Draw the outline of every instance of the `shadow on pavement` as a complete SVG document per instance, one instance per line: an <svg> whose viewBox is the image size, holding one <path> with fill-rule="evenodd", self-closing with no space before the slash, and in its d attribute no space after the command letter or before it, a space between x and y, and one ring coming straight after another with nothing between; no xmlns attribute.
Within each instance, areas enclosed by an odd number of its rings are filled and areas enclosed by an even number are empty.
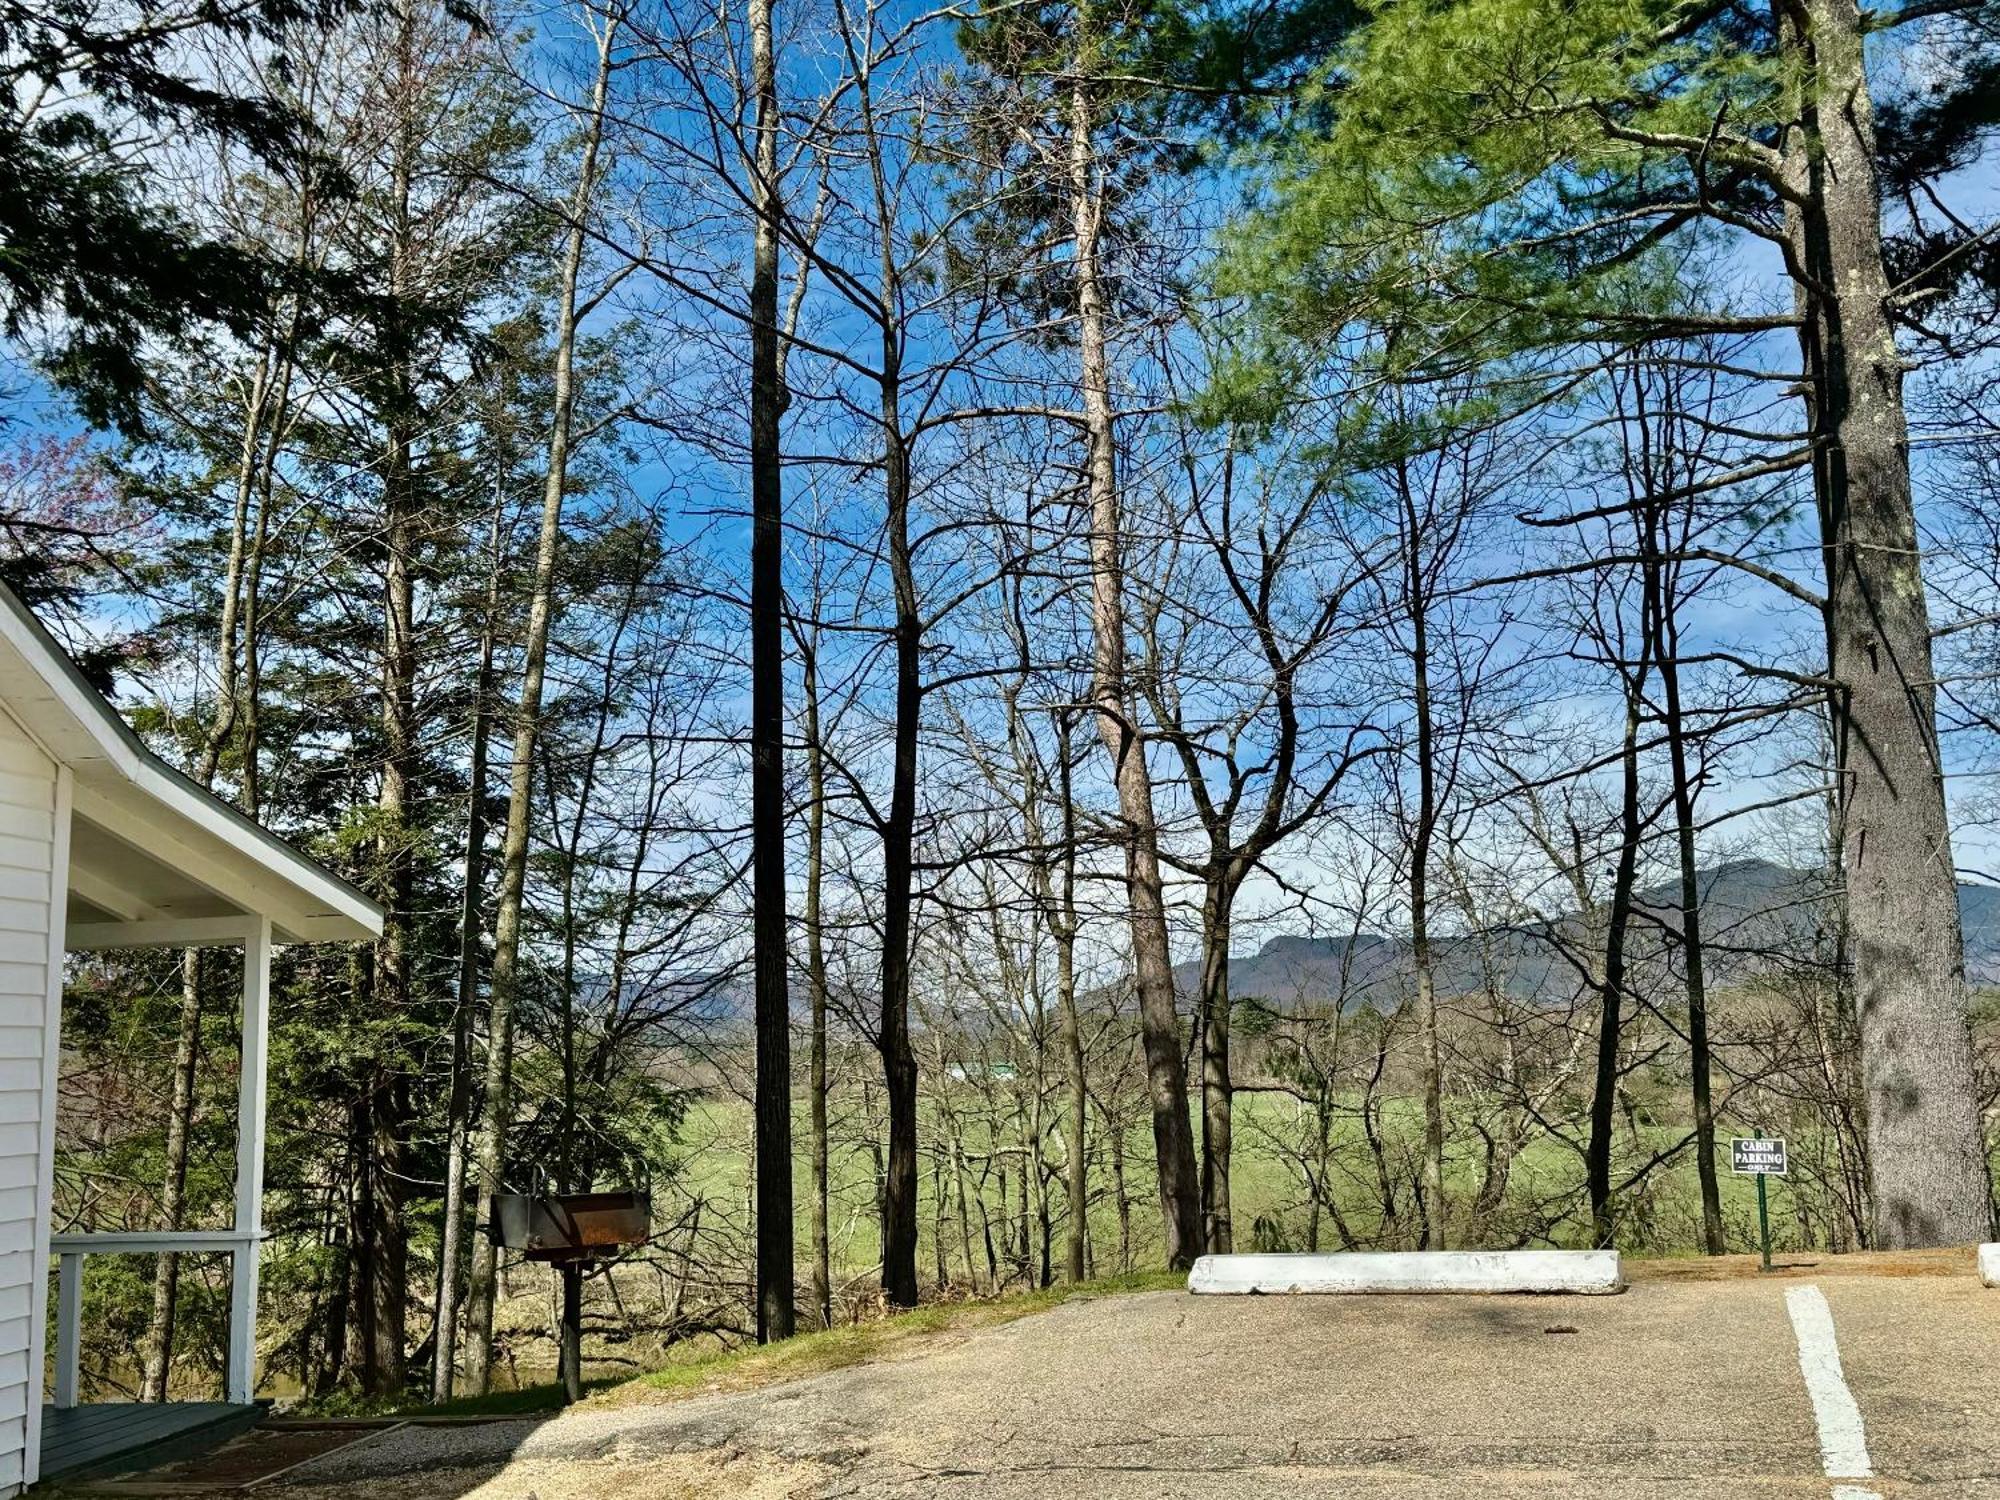
<svg viewBox="0 0 2000 1500"><path fill-rule="evenodd" d="M275 1418L205 1453L144 1471L37 1489L50 1497L148 1497L222 1500L230 1496L335 1495L349 1490L385 1495L384 1472L399 1472L392 1500L461 1500L507 1466L524 1442L555 1413L490 1417L342 1419Z"/></svg>

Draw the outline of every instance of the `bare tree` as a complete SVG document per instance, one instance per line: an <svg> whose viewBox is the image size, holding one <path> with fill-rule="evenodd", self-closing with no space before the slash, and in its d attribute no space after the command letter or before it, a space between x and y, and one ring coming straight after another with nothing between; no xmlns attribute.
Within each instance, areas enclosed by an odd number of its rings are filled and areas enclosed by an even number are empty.
<svg viewBox="0 0 2000 1500"><path fill-rule="evenodd" d="M1228 1253L1235 1243L1230 1196L1232 1085L1230 1058L1231 994L1229 968L1235 907L1245 884L1284 841L1326 814L1349 770L1382 747L1366 719L1345 718L1326 666L1330 648L1354 628L1343 610L1373 565L1314 542L1325 527L1326 492L1318 483L1288 484L1289 455L1280 450L1256 466L1235 454L1230 433L1219 456L1184 453L1190 495L1170 526L1189 537L1187 577L1162 579L1143 614L1149 669L1142 680L1160 735L1175 751L1206 847L1200 856L1165 855L1201 885L1201 975L1198 1008L1201 1064L1203 1245L1209 1253Z"/></svg>

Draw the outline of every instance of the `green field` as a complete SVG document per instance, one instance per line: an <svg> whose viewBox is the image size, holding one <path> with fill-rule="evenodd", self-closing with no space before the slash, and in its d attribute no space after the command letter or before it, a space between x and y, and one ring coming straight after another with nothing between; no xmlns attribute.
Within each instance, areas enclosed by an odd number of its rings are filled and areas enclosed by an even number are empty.
<svg viewBox="0 0 2000 1500"><path fill-rule="evenodd" d="M1292 1132L1297 1105L1288 1097L1246 1092L1236 1099L1231 1185L1237 1248L1306 1249L1311 1214L1303 1182L1273 1143ZM1582 1162L1576 1149L1546 1137L1530 1143L1514 1161L1503 1206L1476 1239L1497 1249L1518 1243L1580 1245L1589 1241L1581 1204ZM741 1099L707 1097L691 1106L666 1177L668 1194L748 1225L750 1113ZM1691 1155L1683 1152L1647 1172L1642 1189L1628 1193L1623 1247L1657 1256L1699 1252L1699 1183ZM879 1258L872 1151L836 1127L830 1152L830 1240L835 1279L865 1277ZM1416 1222L1404 1190L1405 1219L1385 1235L1372 1162L1357 1122L1342 1120L1333 1135L1340 1162L1327 1193L1361 1246L1411 1244ZM1021 1141L1006 1131L1000 1141L976 1121L963 1126L973 1188L970 1212L976 1255L984 1254L977 1208L982 1199L999 1239L1000 1169L1006 1166L1008 1215L1018 1218ZM1157 1264L1161 1253L1149 1123L1129 1128L1124 1141L1133 1269ZM1092 1203L1089 1230L1094 1275L1118 1275L1119 1224L1106 1141L1096 1132L1089 1141ZM920 1118L920 1274L928 1281L936 1276L937 1160L946 1158L936 1105L928 1100ZM1731 1175L1720 1163L1724 1218L1730 1249L1748 1251L1757 1246L1754 1182ZM1781 1249L1821 1248L1824 1242L1802 1222L1791 1182L1773 1178L1769 1197L1773 1243ZM1462 1144L1448 1158L1447 1190L1455 1243L1465 1240L1463 1212L1482 1180L1480 1158ZM1392 1142L1389 1155L1407 1171L1421 1131L1416 1101L1396 1101L1384 1113L1380 1133ZM1620 1136L1628 1158L1670 1150L1688 1133L1682 1125L1652 1124ZM800 1259L806 1257L811 1165L802 1138L794 1164ZM1059 1138L1049 1138L1046 1164L1059 1175L1048 1191L1056 1224L1054 1258L1060 1264L1066 1215L1060 1175L1064 1158ZM946 1260L954 1283L964 1276L964 1258L947 1160ZM1342 1242L1323 1211L1318 1248L1342 1249ZM793 1124L803 1138L806 1111L800 1099ZM983 1186L978 1183L980 1158L988 1166Z"/></svg>

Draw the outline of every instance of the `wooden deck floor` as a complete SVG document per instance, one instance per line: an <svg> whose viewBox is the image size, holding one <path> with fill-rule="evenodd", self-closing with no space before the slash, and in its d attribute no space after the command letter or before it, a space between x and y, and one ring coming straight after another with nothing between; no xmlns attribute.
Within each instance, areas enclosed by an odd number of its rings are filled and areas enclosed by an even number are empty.
<svg viewBox="0 0 2000 1500"><path fill-rule="evenodd" d="M140 1470L205 1450L258 1423L267 1407L216 1402L169 1402L165 1403L92 1403L66 1409L44 1408L40 1479L75 1478Z"/></svg>

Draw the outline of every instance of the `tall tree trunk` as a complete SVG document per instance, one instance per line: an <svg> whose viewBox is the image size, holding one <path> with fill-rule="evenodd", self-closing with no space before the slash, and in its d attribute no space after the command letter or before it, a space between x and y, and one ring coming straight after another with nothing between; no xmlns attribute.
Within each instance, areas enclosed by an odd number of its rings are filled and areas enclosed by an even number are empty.
<svg viewBox="0 0 2000 1500"><path fill-rule="evenodd" d="M1202 1244L1200 1188L1188 1111L1188 1089L1170 954L1152 789L1145 742L1127 681L1121 509L1116 468L1116 438L1110 393L1106 304L1100 262L1103 208L1086 59L1070 89L1069 167L1082 399L1088 442L1087 483L1090 511L1090 569L1093 658L1091 697L1101 738L1109 755L1119 804L1133 959L1154 1131L1159 1199L1167 1264L1177 1269L1190 1267Z"/></svg>
<svg viewBox="0 0 2000 1500"><path fill-rule="evenodd" d="M1133 1265L1132 1244L1131 1199L1127 1185L1125 1147L1122 1122L1100 1099L1099 1108L1104 1121L1110 1158L1114 1198L1119 1231L1119 1270L1121 1275L1129 1275Z"/></svg>
<svg viewBox="0 0 2000 1500"><path fill-rule="evenodd" d="M370 1113L366 1096L358 1089L348 1108L347 1134L351 1181L348 1196L345 1339L340 1352L346 1374L358 1379L367 1362L367 1350L373 1335L372 1278L374 1219L372 1207L373 1155L369 1129Z"/></svg>
<svg viewBox="0 0 2000 1500"><path fill-rule="evenodd" d="M830 1190L828 1119L828 979L824 941L823 900L826 801L825 752L821 739L816 643L802 645L802 692L807 781L807 862L803 906L810 1011L809 1090L811 1182L810 1226L812 1263L811 1278L813 1306L820 1328L832 1327L829 1212Z"/></svg>
<svg viewBox="0 0 2000 1500"><path fill-rule="evenodd" d="M771 0L750 0L751 68L755 102L750 449L753 526L750 587L754 994L756 1046L756 1190L757 1335L759 1342L788 1338L794 1332L795 1308L789 1001L785 876L783 553L781 418L786 398L780 369L779 238L782 219L777 136L780 124Z"/></svg>
<svg viewBox="0 0 2000 1500"><path fill-rule="evenodd" d="M934 1271L936 1286L940 1289L948 1288L952 1283L946 1228L949 1208L949 1196L944 1183L942 1161L934 1155L932 1166ZM971 1270L968 1266L968 1282L973 1281Z"/></svg>
<svg viewBox="0 0 2000 1500"><path fill-rule="evenodd" d="M1600 1005L1597 1058L1586 1152L1586 1174L1594 1245L1611 1246L1615 1235L1612 1171L1613 1136L1622 1074L1623 1007L1627 968L1627 933L1633 907L1638 853L1644 830L1640 801L1639 728L1651 638L1650 621L1642 633L1641 658L1635 667L1624 667L1625 713L1621 760L1620 844L1609 905L1599 991Z"/></svg>
<svg viewBox="0 0 2000 1500"><path fill-rule="evenodd" d="M1409 855L1409 888L1412 962L1415 973L1416 1024L1425 1120L1422 1177L1427 1245L1434 1250L1447 1247L1441 1053L1430 924L1429 879L1438 815L1436 776L1437 749L1430 678L1428 587L1424 569L1422 524L1407 469L1399 467L1399 489L1402 506L1405 586L1411 627L1412 702L1415 716L1418 799Z"/></svg>
<svg viewBox="0 0 2000 1500"><path fill-rule="evenodd" d="M578 1142L578 1087L577 1008L579 943L578 878L587 866L584 845L599 775L613 734L620 648L636 607L640 581L636 573L628 581L617 620L605 645L592 739L576 785L566 842L558 842L562 865L559 922L561 937L559 1035L560 1088L554 1179L558 1193L570 1194L590 1190L593 1174L589 1151ZM560 1266L558 1376L567 1404L582 1400L582 1307L586 1265L571 1261Z"/></svg>
<svg viewBox="0 0 2000 1500"><path fill-rule="evenodd" d="M211 787L233 722L239 744L239 805L250 818L260 817L259 745L261 692L261 578L269 531L274 466L284 435L293 367L290 352L298 317L296 308L272 358L277 372L253 401L246 447L255 441L267 394L274 391L258 466L255 517L246 549L241 532L244 516L241 492L235 513L225 598L217 720L207 739L198 773L202 786ZM187 1158L192 1132L202 1011L199 950L190 947L183 956L183 1003L178 1029L167 1140L162 1215L164 1228L179 1229L184 1211ZM156 1262L153 1309L142 1376L141 1400L166 1401L174 1345L179 1257L166 1252ZM242 663L240 689L234 667L238 631L228 604L240 596Z"/></svg>
<svg viewBox="0 0 2000 1500"><path fill-rule="evenodd" d="M411 964L414 874L412 783L416 772L414 601L416 522L410 422L401 411L392 420L385 470L387 566L385 574L381 722L385 749L378 803L381 831L377 844L384 929L376 948L375 1003L382 1017L400 1025L412 1001ZM402 1223L401 1168L405 1123L398 1114L400 1058L386 1053L368 1061L362 1093L370 1118L371 1156L365 1170L370 1218L359 1269L367 1292L360 1374L367 1395L399 1392L403 1383L406 1244Z"/></svg>
<svg viewBox="0 0 2000 1500"><path fill-rule="evenodd" d="M1854 0L1784 0L1778 16L1788 51L1805 66L1804 131L1790 161L1802 193L1797 219L1806 268L1814 279L1806 320L1818 367L1812 427L1822 443L1817 470L1826 558L1829 674L1836 683L1836 762L1844 804L1840 824L1879 1245L1895 1248L1961 1244L1984 1239L1992 1229L1992 1190L1978 1119L1955 875L1935 721L1935 677L1910 478L1902 364L1890 310L1863 14Z"/></svg>
<svg viewBox="0 0 2000 1500"><path fill-rule="evenodd" d="M883 1232L882 1290L891 1306L914 1307L918 1299L916 1260L918 1247L917 1098L918 1075L909 1031L910 941L917 735L920 695L917 680L918 636L908 562L907 511L902 505L892 507L889 548L898 599L893 787L888 819L883 831L884 899L881 1012L878 1041L884 1074L888 1116L888 1150Z"/></svg>
<svg viewBox="0 0 2000 1500"><path fill-rule="evenodd" d="M480 971L487 831L486 800L501 565L502 498L496 481L489 561L489 575L473 694L468 776L468 810L463 858L464 886L460 911L458 988L453 1023L450 1088L447 1103L446 1173L434 1318L432 1401L443 1402L453 1395L459 1328L459 1288L463 1278L465 1185L470 1139L473 1025Z"/></svg>
<svg viewBox="0 0 2000 1500"><path fill-rule="evenodd" d="M1694 813L1694 786L1688 763L1687 726L1683 710L1679 672L1678 600L1661 557L1656 519L1648 515L1644 522L1645 567L1658 639L1655 655L1659 666L1672 787L1680 884L1680 932L1688 1013L1691 1090L1694 1117L1696 1162L1702 1208L1704 1249L1711 1255L1721 1255L1726 1249L1717 1168L1709 1034Z"/></svg>
<svg viewBox="0 0 2000 1500"><path fill-rule="evenodd" d="M1722 1255L1726 1249L1716 1157L1715 1117L1712 1094L1712 1059L1709 1035L1698 872L1694 834L1692 793L1682 733L1674 732L1670 743L1680 869L1681 929L1688 1009L1692 1096L1698 1176L1702 1206L1704 1247L1710 1255ZM1679 716L1677 672L1667 669L1668 714Z"/></svg>
<svg viewBox="0 0 2000 1500"><path fill-rule="evenodd" d="M606 18L599 33L597 66L569 218L560 283L552 367L553 394L542 508L523 650L522 682L512 745L507 816L502 842L495 920L484 1101L473 1154L482 1201L505 1189L505 1148L513 1108L512 1043L534 777L548 644L555 611L555 579L574 419L574 374L579 292L608 93L615 19ZM481 1395L489 1388L497 1251L484 1237L475 1243L467 1296L466 1386Z"/></svg>
<svg viewBox="0 0 2000 1500"><path fill-rule="evenodd" d="M294 350L304 309L295 299L280 337L270 413L258 470L255 518L243 571L242 632L243 667L238 716L239 805L253 821L262 817L261 777L262 598L261 581L268 548L274 504L275 471L290 425L292 384L295 370Z"/></svg>
<svg viewBox="0 0 2000 1500"><path fill-rule="evenodd" d="M958 1229L962 1254L966 1262L969 1286L976 1296L981 1287L971 1228L967 1170L962 1136L953 1116L947 1127L950 1132L948 1143L951 1157Z"/></svg>
<svg viewBox="0 0 2000 1500"><path fill-rule="evenodd" d="M229 548L222 585L218 632L216 705L196 770L196 779L205 788L211 788L239 715L238 641L250 531L249 516L278 350L270 346L260 352L247 405L235 481ZM188 1152L196 1094L195 1085L203 1010L198 949L183 954L182 993L172 1068L161 1204L162 1228L178 1231L184 1211ZM166 1252L156 1259L152 1309L143 1356L139 1400L165 1402L173 1351L180 1257Z"/></svg>
<svg viewBox="0 0 2000 1500"><path fill-rule="evenodd" d="M408 1233L404 1199L407 1147L414 1119L409 1076L399 1067L384 1068L368 1101L372 1126L370 1268L370 1335L363 1349L362 1381L365 1391L378 1396L401 1396L407 1379ZM401 993L409 994L406 945L393 955L403 966L383 970L400 981Z"/></svg>
<svg viewBox="0 0 2000 1500"><path fill-rule="evenodd" d="M1212 872L1206 886L1202 918L1203 953L1201 977L1202 1150L1200 1163L1204 1246L1208 1254L1227 1254L1233 1250L1230 1182L1233 1096L1230 1066L1230 1008L1229 953L1234 892L1225 873Z"/></svg>
<svg viewBox="0 0 2000 1500"><path fill-rule="evenodd" d="M188 948L182 955L182 1002L178 1022L165 1145L165 1171L161 1201L162 1227L178 1231L185 1208L186 1171L193 1116L203 1010L200 949ZM179 1256L165 1252L156 1259L151 1316L145 1348L139 1399L143 1402L163 1402L167 1399L175 1336Z"/></svg>
<svg viewBox="0 0 2000 1500"><path fill-rule="evenodd" d="M883 432L887 555L894 598L893 766L889 811L881 832L883 851L883 943L881 961L881 1011L878 1042L884 1070L889 1130L882 1278L883 1292L891 1306L912 1307L917 1304L918 1200L917 1125L918 1072L909 1029L911 913L922 690L922 634L910 531L911 459L900 416L902 341L900 283L891 231L894 212L881 161L864 70L859 98L869 130L870 158L881 241L879 413Z"/></svg>
<svg viewBox="0 0 2000 1500"><path fill-rule="evenodd" d="M383 745L376 848L378 897L384 910L383 932L375 947L371 1005L388 1038L406 1021L413 999L414 810L419 759L415 693L416 676L415 603L420 501L414 449L421 419L410 333L405 325L419 232L412 206L417 127L407 106L396 132L390 201L389 314L383 342L388 355L383 402L384 450L381 461L384 559L380 721ZM403 1217L404 1153L408 1132L405 1061L392 1039L364 1061L360 1085L365 1155L360 1171L362 1219L355 1236L356 1295L353 1352L364 1395L401 1394L405 1372L407 1241ZM399 56L408 60L417 19L406 3L398 10Z"/></svg>
<svg viewBox="0 0 2000 1500"><path fill-rule="evenodd" d="M1031 1007L1030 1015L1032 1056L1029 1074L1029 1100L1025 1113L1028 1177L1033 1186L1033 1226L1038 1242L1037 1287L1046 1288L1052 1284L1052 1213L1050 1203L1050 1174L1047 1161L1047 1131L1046 1110L1048 1063L1047 1055L1048 1019L1041 988L1037 947L1031 948L1027 976L1027 994Z"/></svg>
<svg viewBox="0 0 2000 1500"><path fill-rule="evenodd" d="M1069 1151L1066 1167L1066 1184L1069 1219L1066 1248L1066 1272L1072 1285L1086 1279L1085 1261L1088 1231L1088 1161L1086 1152L1088 1089L1086 1062L1076 989L1075 954L1077 932L1075 807L1071 782L1070 723L1066 714L1059 717L1058 757L1062 836L1061 856L1063 875L1056 921L1051 924L1056 945L1058 998L1067 1066Z"/></svg>

